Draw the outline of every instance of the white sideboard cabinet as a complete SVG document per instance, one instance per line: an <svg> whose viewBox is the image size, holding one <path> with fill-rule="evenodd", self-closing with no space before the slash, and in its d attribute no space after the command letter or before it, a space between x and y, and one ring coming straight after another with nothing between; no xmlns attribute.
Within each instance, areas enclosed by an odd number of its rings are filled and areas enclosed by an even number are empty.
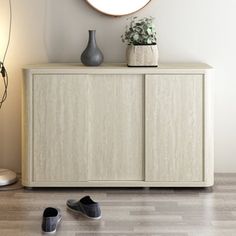
<svg viewBox="0 0 236 236"><path fill-rule="evenodd" d="M211 66L203 64L171 64L161 65L157 68L128 68L122 64L105 65L98 67L86 67L75 64L47 64L28 66L24 68L22 103L22 184L27 187L205 187L213 185L213 125L211 92L212 86Z"/></svg>

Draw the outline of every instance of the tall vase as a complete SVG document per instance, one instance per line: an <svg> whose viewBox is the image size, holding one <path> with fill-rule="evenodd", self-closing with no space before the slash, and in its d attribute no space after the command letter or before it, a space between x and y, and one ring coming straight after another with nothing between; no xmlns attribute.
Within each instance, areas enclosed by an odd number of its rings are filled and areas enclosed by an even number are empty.
<svg viewBox="0 0 236 236"><path fill-rule="evenodd" d="M81 61L84 65L89 66L98 66L102 63L104 58L102 53L100 49L98 47L96 41L96 31L94 30L89 30L89 37L88 44L86 48L82 54L81 57Z"/></svg>

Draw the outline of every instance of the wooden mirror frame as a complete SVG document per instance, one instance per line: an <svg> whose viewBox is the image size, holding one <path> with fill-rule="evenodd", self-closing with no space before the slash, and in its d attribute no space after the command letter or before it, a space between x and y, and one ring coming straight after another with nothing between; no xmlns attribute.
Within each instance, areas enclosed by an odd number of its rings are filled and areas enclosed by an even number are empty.
<svg viewBox="0 0 236 236"><path fill-rule="evenodd" d="M144 0L144 2L143 6L140 7L131 12L128 12L127 14L127 12L123 14L122 13L118 14L114 14L114 12L112 15L112 12L108 12L102 9L100 9L92 3L90 2L93 0L86 0L87 3L94 9L99 12L109 16L123 16L132 14L136 12L137 12L142 9L152 1L150 0ZM120 0L116 0L118 1Z"/></svg>

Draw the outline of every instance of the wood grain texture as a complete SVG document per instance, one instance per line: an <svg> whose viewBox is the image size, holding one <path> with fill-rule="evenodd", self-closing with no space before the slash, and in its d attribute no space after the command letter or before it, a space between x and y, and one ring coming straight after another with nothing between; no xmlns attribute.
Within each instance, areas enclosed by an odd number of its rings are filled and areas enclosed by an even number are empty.
<svg viewBox="0 0 236 236"><path fill-rule="evenodd" d="M22 183L28 184L31 182L32 178L32 146L33 148L32 137L33 132L32 125L33 120L32 107L33 100L32 89L32 75L29 70L24 70L24 76L22 82L22 99L21 97L22 102L21 109L22 109L21 116L21 125L22 129L21 136L21 155L22 177Z"/></svg>
<svg viewBox="0 0 236 236"><path fill-rule="evenodd" d="M144 77L141 75L89 75L88 98L89 109L88 113L89 127L88 126L89 134L88 156L89 162L89 180L97 181L132 180L144 180L144 143L143 96L143 91Z"/></svg>
<svg viewBox="0 0 236 236"><path fill-rule="evenodd" d="M173 188L152 188L148 189L136 188L131 189L127 188L116 189L112 188L53 188L37 188L30 191L25 189L0 193L0 236L35 236L44 235L41 231L42 216L44 208L50 206L60 208L62 215L62 221L55 236L236 236L236 174L217 174L215 178L216 182L214 188L183 188L179 189ZM68 199L79 199L88 194L96 201L100 202L102 213L102 219L97 221L91 220L79 215L75 215L68 211L65 204Z"/></svg>
<svg viewBox="0 0 236 236"><path fill-rule="evenodd" d="M204 115L203 110L203 75L146 75L146 82L146 147L146 181L203 181L203 162L203 119Z"/></svg>
<svg viewBox="0 0 236 236"><path fill-rule="evenodd" d="M127 62L128 66L157 66L158 64L158 49L157 45L128 45L126 50Z"/></svg>
<svg viewBox="0 0 236 236"><path fill-rule="evenodd" d="M161 181L147 181L141 180L143 181L134 180L136 181L124 180L118 180L114 181L104 180L96 181L98 180L91 181L93 180L87 181L78 181L74 182L70 181L53 181L55 182L44 181L30 182L28 179L28 182L24 182L24 186L29 187L118 187L130 187L128 188L137 187L189 187L208 187L213 185L214 184L207 182L209 181L187 181L189 182L181 181L168 181L170 182L165 181L159 182Z"/></svg>
<svg viewBox="0 0 236 236"><path fill-rule="evenodd" d="M164 74L162 73L170 74L205 74L209 69L213 69L209 65L202 63L184 63L186 64L177 63L159 64L158 68L148 67L140 67L136 68L129 67L125 64L119 63L104 63L98 67L88 67L78 63L69 63L65 64L59 63L49 63L45 64L40 64L25 66L25 70L29 71L33 74L43 73L48 74L59 74L57 73L65 74L125 74L123 75L132 74Z"/></svg>
<svg viewBox="0 0 236 236"><path fill-rule="evenodd" d="M24 69L22 111L22 182L24 186L41 187L45 186L52 187L113 187L150 187L179 187L184 186L189 187L212 186L214 182L213 173L214 164L213 125L212 103L210 66L203 64L163 64L158 68L128 68L121 64L104 65L100 67L92 68L86 67L76 64L48 64L30 66ZM175 181L168 177L162 181L145 178L144 168L147 174L154 173L155 163L155 157L149 164L151 171L147 171L148 164L144 161L148 145L152 145L153 139L160 135L144 120L150 116L155 120L158 111L162 116L167 132L162 141L165 142L170 134L169 144L173 144L174 138L174 132L170 132L171 128L170 124L176 124L176 134L181 132L181 123L178 115L186 115L184 125L191 128L183 131L183 142L188 146L177 152L182 155L178 163L171 162L170 168L174 169ZM144 76L155 78L161 76L164 85L162 93L158 94L158 87L155 83L153 89L150 82L150 97L146 100L148 82L145 91ZM201 159L194 160L185 157L188 149L196 149L195 156L202 149ZM171 97L163 91L169 89L180 92L174 93L176 99L173 103ZM167 112L160 113L159 108L154 106L163 98L165 103L159 105L164 111L167 107ZM147 130L151 131L151 135L147 139L145 147L145 121ZM176 77L176 83L169 87L165 82ZM201 102L193 95L201 90ZM200 132L202 140L201 145L196 146ZM201 118L197 117L195 108L200 110ZM177 100L185 102L185 106L180 106ZM175 145L179 149L181 137ZM190 130L194 127L199 130L195 133ZM199 89L200 82L190 82L202 80L202 87ZM175 117L172 121L167 122L170 117ZM195 139L187 139L196 134ZM169 100L171 101L169 105L164 104ZM181 172L182 167L188 171ZM167 164L168 158L162 161ZM38 82L34 83L35 77ZM169 113L168 118L164 116ZM49 158L45 158L47 154ZM164 169L168 167L164 165Z"/></svg>
<svg viewBox="0 0 236 236"><path fill-rule="evenodd" d="M87 96L87 83L86 76L82 75L34 75L33 80L33 147L33 162L32 166L33 174L33 181L56 182L61 181L65 182L72 181L83 181L87 180L87 167L88 169L87 159L87 104L86 100Z"/></svg>
<svg viewBox="0 0 236 236"><path fill-rule="evenodd" d="M205 158L204 169L204 179L205 181L209 186L214 184L214 98L213 93L214 89L214 85L213 81L214 75L214 71L212 70L208 70L204 75L204 128L204 154Z"/></svg>

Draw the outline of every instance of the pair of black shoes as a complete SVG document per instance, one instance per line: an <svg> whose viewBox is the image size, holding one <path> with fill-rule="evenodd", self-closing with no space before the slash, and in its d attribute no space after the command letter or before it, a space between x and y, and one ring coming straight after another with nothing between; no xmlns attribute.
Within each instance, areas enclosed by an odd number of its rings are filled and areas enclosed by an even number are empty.
<svg viewBox="0 0 236 236"><path fill-rule="evenodd" d="M99 203L93 201L90 197L91 196L86 196L84 197L78 201L79 200L68 200L66 204L68 209L75 213L79 213L91 219L100 219L101 217L101 210L99 204ZM55 233L60 222L62 218L60 211L60 209L56 208L49 207L44 210L43 216L42 227L42 231L45 233Z"/></svg>

